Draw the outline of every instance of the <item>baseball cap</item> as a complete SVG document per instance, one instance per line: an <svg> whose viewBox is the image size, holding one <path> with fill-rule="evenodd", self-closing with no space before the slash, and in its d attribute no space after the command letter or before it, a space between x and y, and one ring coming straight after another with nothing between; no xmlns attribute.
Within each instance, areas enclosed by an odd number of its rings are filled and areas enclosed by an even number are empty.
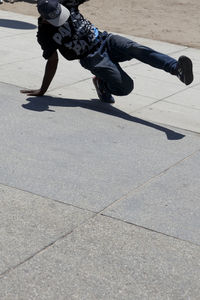
<svg viewBox="0 0 200 300"><path fill-rule="evenodd" d="M38 12L39 12L41 16L51 24L54 26L58 27L64 24L68 19L70 15L70 13L68 9L62 5L56 0L38 0L37 5Z"/></svg>

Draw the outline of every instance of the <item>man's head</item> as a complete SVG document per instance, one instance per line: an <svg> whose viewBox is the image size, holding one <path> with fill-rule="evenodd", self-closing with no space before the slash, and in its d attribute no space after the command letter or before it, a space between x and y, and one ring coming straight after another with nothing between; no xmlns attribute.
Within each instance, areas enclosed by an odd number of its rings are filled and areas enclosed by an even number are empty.
<svg viewBox="0 0 200 300"><path fill-rule="evenodd" d="M54 26L58 27L64 24L68 19L70 15L70 14L69 10L58 2L58 0L38 0L37 7L40 14L44 19Z"/></svg>

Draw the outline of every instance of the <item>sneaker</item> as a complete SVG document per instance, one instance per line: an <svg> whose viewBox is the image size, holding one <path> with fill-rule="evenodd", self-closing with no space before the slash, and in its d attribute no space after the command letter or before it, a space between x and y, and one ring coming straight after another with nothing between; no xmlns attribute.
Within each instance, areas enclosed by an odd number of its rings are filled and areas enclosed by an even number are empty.
<svg viewBox="0 0 200 300"><path fill-rule="evenodd" d="M95 76L93 79L93 83L95 87L97 93L100 101L106 103L115 103L115 101L111 94L107 91L106 90L101 88L99 82L100 84L100 79Z"/></svg>
<svg viewBox="0 0 200 300"><path fill-rule="evenodd" d="M0 0L0 4L3 4L3 0Z"/></svg>
<svg viewBox="0 0 200 300"><path fill-rule="evenodd" d="M192 62L189 57L184 56L180 56L178 60L177 66L176 68L177 72L177 76L181 81L187 85L191 84L193 80L193 67Z"/></svg>

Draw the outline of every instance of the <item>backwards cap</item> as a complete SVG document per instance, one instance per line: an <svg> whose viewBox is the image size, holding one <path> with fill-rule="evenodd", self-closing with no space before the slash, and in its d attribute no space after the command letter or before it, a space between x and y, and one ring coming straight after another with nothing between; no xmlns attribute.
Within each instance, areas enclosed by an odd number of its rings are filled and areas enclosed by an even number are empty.
<svg viewBox="0 0 200 300"><path fill-rule="evenodd" d="M37 7L38 11L42 17L54 26L58 27L64 24L68 19L70 15L70 13L68 9L62 5L56 0L38 0Z"/></svg>

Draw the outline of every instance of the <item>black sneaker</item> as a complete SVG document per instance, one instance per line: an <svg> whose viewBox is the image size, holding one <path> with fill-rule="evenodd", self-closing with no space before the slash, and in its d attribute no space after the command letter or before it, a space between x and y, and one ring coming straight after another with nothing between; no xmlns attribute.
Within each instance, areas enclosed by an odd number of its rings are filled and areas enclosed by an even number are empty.
<svg viewBox="0 0 200 300"><path fill-rule="evenodd" d="M100 85L99 83L100 79L99 79L95 76L93 79L93 83L95 87L97 93L100 101L106 103L115 103L115 101L111 94L107 91L101 88L100 89Z"/></svg>
<svg viewBox="0 0 200 300"><path fill-rule="evenodd" d="M187 85L191 84L193 80L193 67L191 59L185 56L180 56L178 60L177 67L176 66L177 76L181 81Z"/></svg>

